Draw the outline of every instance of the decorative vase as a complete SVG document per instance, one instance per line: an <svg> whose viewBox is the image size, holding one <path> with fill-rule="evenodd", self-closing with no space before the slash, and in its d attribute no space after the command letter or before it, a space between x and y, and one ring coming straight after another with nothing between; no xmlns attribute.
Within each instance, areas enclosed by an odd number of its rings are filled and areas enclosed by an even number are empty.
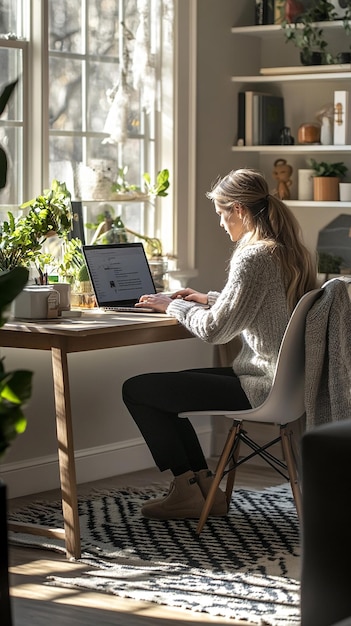
<svg viewBox="0 0 351 626"><path fill-rule="evenodd" d="M310 201L314 199L313 184L313 175L314 169L298 169L298 200Z"/></svg>
<svg viewBox="0 0 351 626"><path fill-rule="evenodd" d="M339 187L340 179L337 177L327 177L329 176L319 177L315 176L313 181L314 185L314 201L339 201Z"/></svg>

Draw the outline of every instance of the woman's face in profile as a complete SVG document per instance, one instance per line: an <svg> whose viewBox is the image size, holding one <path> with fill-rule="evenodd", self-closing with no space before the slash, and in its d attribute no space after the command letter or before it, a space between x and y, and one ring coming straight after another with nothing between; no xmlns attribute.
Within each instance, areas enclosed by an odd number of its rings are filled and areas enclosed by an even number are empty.
<svg viewBox="0 0 351 626"><path fill-rule="evenodd" d="M242 218L240 217L238 209L235 207L229 210L223 208L216 203L215 204L215 209L217 214L220 219L220 227L224 228L224 229L230 238L233 242L237 242L241 238L244 233L244 228Z"/></svg>

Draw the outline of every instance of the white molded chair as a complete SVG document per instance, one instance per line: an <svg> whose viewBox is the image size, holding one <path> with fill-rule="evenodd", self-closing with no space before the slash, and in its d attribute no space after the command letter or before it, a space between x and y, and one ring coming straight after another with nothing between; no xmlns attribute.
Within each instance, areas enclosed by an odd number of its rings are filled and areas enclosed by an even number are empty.
<svg viewBox="0 0 351 626"><path fill-rule="evenodd" d="M286 427L304 415L305 343L305 325L307 313L322 292L322 287L306 293L297 304L291 316L282 340L278 356L272 387L266 401L258 407L247 410L237 411L214 410L182 412L179 417L204 416L226 416L233 420L226 442L218 462L212 485L204 504L196 531L200 535L211 509L216 491L223 477L227 473L226 490L227 502L229 506L234 485L236 468L257 454L283 476L289 478L299 519L301 516L301 492L299 484L293 430ZM257 422L280 425L279 436L261 447L247 436L243 428L243 422ZM269 448L281 440L285 462L270 453ZM253 452L239 459L239 449L242 440Z"/></svg>

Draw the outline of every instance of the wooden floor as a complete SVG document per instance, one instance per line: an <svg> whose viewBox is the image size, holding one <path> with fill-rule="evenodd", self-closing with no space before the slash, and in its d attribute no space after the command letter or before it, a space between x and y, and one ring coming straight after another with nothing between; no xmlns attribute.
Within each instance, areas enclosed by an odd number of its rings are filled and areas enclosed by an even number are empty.
<svg viewBox="0 0 351 626"><path fill-rule="evenodd" d="M10 586L13 626L91 626L110 626L114 625L133 626L156 626L160 625L175 626L183 623L189 626L203 624L226 624L250 626L249 622L239 622L222 618L215 618L205 614L182 611L151 603L141 602L89 591L49 587L44 584L47 576L52 575L70 576L79 571L90 569L78 563L66 560L63 556L46 550L10 546L9 554L10 564ZM170 475L166 473L160 474L156 468L145 471L80 485L77 489L81 495L95 488L105 488L121 486L143 486L155 483L169 483ZM236 488L244 487L254 489L260 489L285 481L279 475L269 468L246 465L237 474ZM59 490L16 499L9 500L8 509L14 509L30 501L51 498L56 500L60 498Z"/></svg>

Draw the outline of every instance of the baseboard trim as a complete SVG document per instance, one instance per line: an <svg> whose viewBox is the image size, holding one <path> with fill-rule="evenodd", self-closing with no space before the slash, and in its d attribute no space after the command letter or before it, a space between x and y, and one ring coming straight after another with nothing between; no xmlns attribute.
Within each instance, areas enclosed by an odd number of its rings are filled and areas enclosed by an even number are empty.
<svg viewBox="0 0 351 626"><path fill-rule="evenodd" d="M75 457L77 484L82 484L88 482L147 469L154 466L154 461L143 439L138 438L117 443L77 451ZM3 464L1 468L1 477L7 488L7 495L9 499L47 491L59 488L59 479L58 460L56 454L44 457L29 459L23 462ZM211 429L197 429L198 437L206 457L211 455Z"/></svg>

